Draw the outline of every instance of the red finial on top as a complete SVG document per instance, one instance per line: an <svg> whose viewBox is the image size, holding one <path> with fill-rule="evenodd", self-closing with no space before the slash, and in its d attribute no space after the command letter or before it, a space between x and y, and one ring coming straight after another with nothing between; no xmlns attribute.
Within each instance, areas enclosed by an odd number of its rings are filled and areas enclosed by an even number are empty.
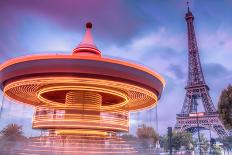
<svg viewBox="0 0 232 155"><path fill-rule="evenodd" d="M87 22L86 24L86 28L92 28L92 23L91 22Z"/></svg>

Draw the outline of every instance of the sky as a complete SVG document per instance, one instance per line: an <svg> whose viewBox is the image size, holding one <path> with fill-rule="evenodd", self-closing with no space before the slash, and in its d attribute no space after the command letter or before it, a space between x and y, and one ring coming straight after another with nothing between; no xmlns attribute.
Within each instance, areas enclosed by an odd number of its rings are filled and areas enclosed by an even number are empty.
<svg viewBox="0 0 232 155"><path fill-rule="evenodd" d="M109 0L50 0L46 1L36 0L0 0L0 63L15 57L36 54L46 54L53 53L70 54L72 50L80 43L85 30L85 23L89 21L93 23L93 34L96 45L103 55L118 58L143 65L150 68L164 77L166 81L166 85L161 98L158 104L158 133L166 133L167 127L175 125L176 114L180 112L184 100L187 77L188 58L187 43L187 33L186 22L184 18L187 9L185 0ZM190 8L195 17L194 23L196 32L201 61L206 82L210 88L210 94L216 107L217 105L221 91L231 83L232 75L232 22L231 18L232 0L192 0L190 3ZM155 108L151 110L131 115L131 119L132 133L139 124L145 123L149 125L155 126Z"/></svg>

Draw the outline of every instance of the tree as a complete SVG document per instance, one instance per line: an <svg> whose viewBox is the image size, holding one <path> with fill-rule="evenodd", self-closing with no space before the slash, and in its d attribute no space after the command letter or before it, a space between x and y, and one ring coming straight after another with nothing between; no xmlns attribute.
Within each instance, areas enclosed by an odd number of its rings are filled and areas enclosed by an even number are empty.
<svg viewBox="0 0 232 155"><path fill-rule="evenodd" d="M157 133L155 132L154 128L147 126L144 124L143 123L142 127L138 128L136 133L138 138L143 139L149 139L151 138L153 142L153 144L156 144L157 140L158 142L159 137Z"/></svg>
<svg viewBox="0 0 232 155"><path fill-rule="evenodd" d="M0 141L0 147L1 153L5 155L16 154L14 151L16 144L20 144L17 142L20 142L27 139L23 136L22 127L22 126L15 124L8 124L7 126L0 131L1 138Z"/></svg>
<svg viewBox="0 0 232 155"><path fill-rule="evenodd" d="M155 132L154 128L147 126L143 124L142 127L138 128L136 132L137 136L142 142L143 148L149 148L149 146L154 146L157 142L159 138L158 134Z"/></svg>
<svg viewBox="0 0 232 155"><path fill-rule="evenodd" d="M169 148L168 140L168 136L166 135L162 136L159 137L160 142L160 146L162 149L163 147L166 152Z"/></svg>
<svg viewBox="0 0 232 155"><path fill-rule="evenodd" d="M212 148L212 154L215 155L221 155L222 154L221 151L222 151L221 147L217 146L218 145L213 145Z"/></svg>
<svg viewBox="0 0 232 155"><path fill-rule="evenodd" d="M209 148L209 141L207 139L204 135L204 134L201 133L200 135L200 146L197 147L200 147L201 151L201 152L206 154ZM198 138L195 138L194 142L195 141L194 143L196 144L199 144L198 142Z"/></svg>
<svg viewBox="0 0 232 155"><path fill-rule="evenodd" d="M193 150L193 146L194 140L193 142L192 134L188 132L182 131L184 132L179 132L173 131L172 136L172 146L175 150L179 150L182 146L183 147L187 150ZM168 139L168 135L166 135L161 138L161 142L160 143L167 152L168 149L168 144L169 146Z"/></svg>
<svg viewBox="0 0 232 155"><path fill-rule="evenodd" d="M173 140L172 138L173 147L175 150L179 150L182 146L186 148L185 149L189 150L193 148L193 144L192 146L193 143L192 134L188 132L184 132L186 131L182 132L173 132Z"/></svg>
<svg viewBox="0 0 232 155"><path fill-rule="evenodd" d="M225 127L230 130L231 128L232 130L232 86L230 85L226 88L228 89L224 89L221 94L220 97L218 105L218 109L219 115Z"/></svg>
<svg viewBox="0 0 232 155"><path fill-rule="evenodd" d="M232 150L232 136L229 136L225 137L221 138L223 139L219 139L219 141L223 144L223 148L227 150Z"/></svg>
<svg viewBox="0 0 232 155"><path fill-rule="evenodd" d="M4 128L0 131L0 132L2 139L7 140L17 140L22 138L23 136L24 138L22 130L22 126L20 126L16 124L9 124Z"/></svg>

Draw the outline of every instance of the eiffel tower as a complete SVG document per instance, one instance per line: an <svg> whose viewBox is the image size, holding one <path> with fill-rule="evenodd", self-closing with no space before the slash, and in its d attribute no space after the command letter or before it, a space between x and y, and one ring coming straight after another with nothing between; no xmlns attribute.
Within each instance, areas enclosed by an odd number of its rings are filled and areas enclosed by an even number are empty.
<svg viewBox="0 0 232 155"><path fill-rule="evenodd" d="M219 118L218 112L217 112L209 94L209 88L205 82L204 76L202 70L196 39L193 22L194 21L194 17L188 6L188 11L186 14L185 19L187 23L188 37L188 79L186 88L186 93L182 109L180 114L177 114L177 121L175 127L176 131L188 131L194 133L202 129L207 129L215 132L218 136L222 137L227 135L227 132L224 127ZM199 100L201 100L204 108L204 112L198 112L197 105Z"/></svg>

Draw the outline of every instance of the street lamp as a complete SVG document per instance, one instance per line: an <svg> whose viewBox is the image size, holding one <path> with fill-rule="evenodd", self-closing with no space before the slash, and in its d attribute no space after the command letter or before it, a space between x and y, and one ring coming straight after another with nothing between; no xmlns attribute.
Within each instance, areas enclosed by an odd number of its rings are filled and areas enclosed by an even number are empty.
<svg viewBox="0 0 232 155"><path fill-rule="evenodd" d="M170 155L172 155L172 127L168 127L168 131L169 143L169 151Z"/></svg>
<svg viewBox="0 0 232 155"><path fill-rule="evenodd" d="M196 114L197 126L198 140L199 154L202 155L201 148L201 142L200 137L199 124L198 113L197 108L198 104L196 100L197 99L194 99L195 103Z"/></svg>

